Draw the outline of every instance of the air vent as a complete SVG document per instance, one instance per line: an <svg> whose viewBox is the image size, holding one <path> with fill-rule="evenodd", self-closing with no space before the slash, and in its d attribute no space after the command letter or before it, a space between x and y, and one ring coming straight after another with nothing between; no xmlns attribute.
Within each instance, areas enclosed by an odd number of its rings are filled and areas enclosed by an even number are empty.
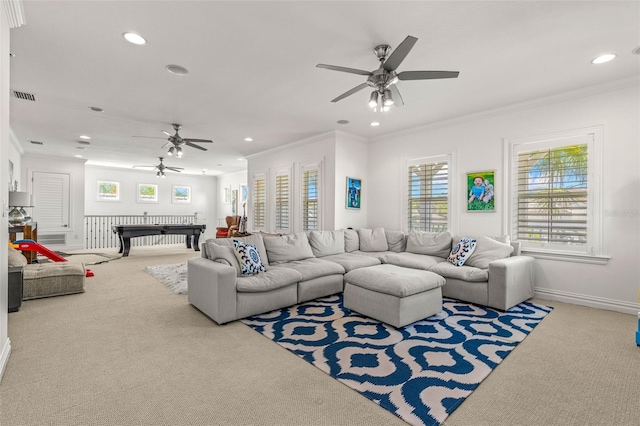
<svg viewBox="0 0 640 426"><path fill-rule="evenodd" d="M13 90L14 97L18 98L19 99L31 101L36 101L36 96L33 94Z"/></svg>
<svg viewBox="0 0 640 426"><path fill-rule="evenodd" d="M46 246L55 245L66 245L66 234L50 234L46 235L38 235L38 243L42 244Z"/></svg>
<svg viewBox="0 0 640 426"><path fill-rule="evenodd" d="M37 145L42 145L45 143L38 141L32 141L34 140L30 141L30 143Z"/></svg>

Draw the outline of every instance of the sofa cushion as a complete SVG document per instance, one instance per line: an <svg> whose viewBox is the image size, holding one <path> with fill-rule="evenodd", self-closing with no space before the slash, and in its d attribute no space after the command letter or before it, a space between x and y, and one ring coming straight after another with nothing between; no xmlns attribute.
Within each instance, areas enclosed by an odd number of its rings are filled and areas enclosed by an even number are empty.
<svg viewBox="0 0 640 426"><path fill-rule="evenodd" d="M483 269L487 269L490 262L500 259L507 258L510 256L514 249L509 242L504 243L496 240L496 239L485 236L475 237L476 241L475 249L468 259L465 264Z"/></svg>
<svg viewBox="0 0 640 426"><path fill-rule="evenodd" d="M302 281L306 281L312 279L325 276L337 274L345 274L345 269L340 265L331 261L315 258L306 258L308 259L298 260L278 264L273 267L288 268L298 271L302 276Z"/></svg>
<svg viewBox="0 0 640 426"><path fill-rule="evenodd" d="M17 267L26 266L28 262L24 255L19 251L10 246L8 248L8 267Z"/></svg>
<svg viewBox="0 0 640 426"><path fill-rule="evenodd" d="M345 252L350 253L354 251L359 250L359 237L357 231L352 229L344 229L345 247Z"/></svg>
<svg viewBox="0 0 640 426"><path fill-rule="evenodd" d="M237 278L236 285L237 292L264 292L273 290L291 285L301 281L302 277L300 273L292 269L282 268L270 268L268 271L249 276L245 276Z"/></svg>
<svg viewBox="0 0 640 426"><path fill-rule="evenodd" d="M381 293L391 295L400 298L406 297L441 287L445 284L445 279L437 274L426 271L399 267L392 265L379 265L368 268L358 269L350 272L345 275L345 282L377 293Z"/></svg>
<svg viewBox="0 0 640 426"><path fill-rule="evenodd" d="M364 252L379 252L388 250L388 245L386 237L384 228L380 227L375 227L377 228L369 229L365 228L357 230L359 239L360 245L359 249Z"/></svg>
<svg viewBox="0 0 640 426"><path fill-rule="evenodd" d="M383 256L387 255L388 254L393 254L396 252L386 251L372 251L368 252L357 250L351 253L354 254L370 257L377 258L375 259L381 260Z"/></svg>
<svg viewBox="0 0 640 426"><path fill-rule="evenodd" d="M269 266L269 261L262 236L258 234L253 234L249 236L229 238L211 239L206 240L206 242L212 242L219 245L224 246L234 247L233 239L237 240L256 246L259 254L262 261L265 266Z"/></svg>
<svg viewBox="0 0 640 426"><path fill-rule="evenodd" d="M452 247L452 238L450 232L427 232L411 230L407 238L406 251L412 253L430 255L445 258L449 255Z"/></svg>
<svg viewBox="0 0 640 426"><path fill-rule="evenodd" d="M214 242L216 240L208 240L205 242L206 250L206 257L211 260L220 263L233 267L236 269L237 276L241 276L243 275L241 267L235 254L235 247L219 245Z"/></svg>
<svg viewBox="0 0 640 426"><path fill-rule="evenodd" d="M463 266L463 265L474 251L476 244L476 240L468 238L461 238L456 244L451 251L447 259L451 263L457 266Z"/></svg>
<svg viewBox="0 0 640 426"><path fill-rule="evenodd" d="M420 254L405 252L402 253L395 253L385 254L381 256L381 261L386 264L390 264L403 267L415 269L429 270L430 268L438 263L446 261L443 258Z"/></svg>
<svg viewBox="0 0 640 426"><path fill-rule="evenodd" d="M233 240L234 246L234 252L240 266L243 275L250 275L262 272L266 272L266 268L262 261L257 249L256 246L235 239Z"/></svg>
<svg viewBox="0 0 640 426"><path fill-rule="evenodd" d="M430 272L436 273L446 278L451 278L458 279L470 282L484 282L488 281L488 270L464 265L465 266L456 266L448 262L440 262L429 269Z"/></svg>
<svg viewBox="0 0 640 426"><path fill-rule="evenodd" d="M378 265L382 263L380 260L374 257L370 256L365 256L353 253L342 253L324 257L321 259L334 262L340 265L344 268L346 272L356 269L365 267Z"/></svg>
<svg viewBox="0 0 640 426"><path fill-rule="evenodd" d="M276 237L264 237L264 242L270 265L305 259L314 257L307 235L303 232L287 235Z"/></svg>
<svg viewBox="0 0 640 426"><path fill-rule="evenodd" d="M329 231L314 231L309 231L308 238L313 254L317 257L321 257L343 253L345 252L345 236L343 230Z"/></svg>
<svg viewBox="0 0 640 426"><path fill-rule="evenodd" d="M406 236L403 231L389 230L385 230L385 234L387 241L389 251L398 252L398 253L406 251L406 240L407 242Z"/></svg>

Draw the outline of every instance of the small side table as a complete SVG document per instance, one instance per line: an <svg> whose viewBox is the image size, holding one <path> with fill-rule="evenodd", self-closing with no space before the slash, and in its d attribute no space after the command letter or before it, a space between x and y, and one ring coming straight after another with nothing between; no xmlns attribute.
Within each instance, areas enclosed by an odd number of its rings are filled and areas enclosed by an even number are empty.
<svg viewBox="0 0 640 426"><path fill-rule="evenodd" d="M37 222L29 222L21 225L10 226L8 230L9 234L9 240L12 242L17 240L17 234L22 232L23 236L22 239L29 239L37 242ZM37 252L33 251L22 251L23 254L27 260L28 264L37 263Z"/></svg>

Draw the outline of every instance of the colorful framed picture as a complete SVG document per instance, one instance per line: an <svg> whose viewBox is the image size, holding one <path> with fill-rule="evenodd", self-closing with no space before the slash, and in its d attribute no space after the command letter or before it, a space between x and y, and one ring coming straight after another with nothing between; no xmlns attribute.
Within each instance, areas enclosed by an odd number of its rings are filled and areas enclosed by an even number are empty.
<svg viewBox="0 0 640 426"><path fill-rule="evenodd" d="M172 192L172 203L183 204L191 204L191 187L189 186L177 185L173 185Z"/></svg>
<svg viewBox="0 0 640 426"><path fill-rule="evenodd" d="M119 182L109 181L97 181L97 200L102 201L120 201Z"/></svg>
<svg viewBox="0 0 640 426"><path fill-rule="evenodd" d="M148 184L142 183L138 184L137 197L137 203L159 203L158 190L158 185L154 184Z"/></svg>
<svg viewBox="0 0 640 426"><path fill-rule="evenodd" d="M361 205L361 179L347 177L346 182L346 209L360 209Z"/></svg>
<svg viewBox="0 0 640 426"><path fill-rule="evenodd" d="M466 203L468 212L495 212L495 195L494 191L495 185L495 171L481 171L479 172L475 172L467 173L467 184Z"/></svg>

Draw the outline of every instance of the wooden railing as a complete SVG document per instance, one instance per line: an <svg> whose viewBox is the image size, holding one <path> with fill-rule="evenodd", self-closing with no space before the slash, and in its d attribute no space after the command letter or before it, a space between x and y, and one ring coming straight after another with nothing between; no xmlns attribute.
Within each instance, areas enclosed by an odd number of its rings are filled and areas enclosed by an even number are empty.
<svg viewBox="0 0 640 426"><path fill-rule="evenodd" d="M118 235L112 232L112 225L133 224L193 224L198 223L197 215L117 215L113 216L91 215L86 215L84 221L85 249L120 247ZM132 246L150 245L173 244L184 243L184 235L156 235L135 238L130 241Z"/></svg>

